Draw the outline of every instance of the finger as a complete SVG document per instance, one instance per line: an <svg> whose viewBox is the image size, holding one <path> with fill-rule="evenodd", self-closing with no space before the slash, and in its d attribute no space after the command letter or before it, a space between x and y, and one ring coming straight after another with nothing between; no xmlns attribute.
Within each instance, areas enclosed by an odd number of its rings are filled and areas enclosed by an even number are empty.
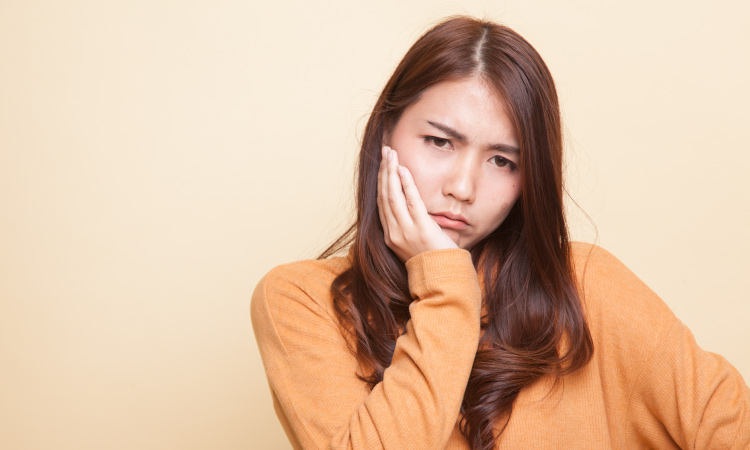
<svg viewBox="0 0 750 450"><path fill-rule="evenodd" d="M406 201L403 189L401 178L398 172L398 160L397 153L392 149L389 155L387 171L388 175L387 183L388 185L388 197L391 210L399 226L403 227L407 227L413 224L413 220L406 205Z"/></svg>
<svg viewBox="0 0 750 450"><path fill-rule="evenodd" d="M387 197L387 153L389 148L384 146L381 151L381 160L378 175L378 183L377 196L378 210L382 226L387 235L389 220L393 220Z"/></svg>
<svg viewBox="0 0 750 450"><path fill-rule="evenodd" d="M420 224L430 218L428 212L415 183L412 175L406 166L399 166L398 170L403 188L406 205L411 216L415 223Z"/></svg>

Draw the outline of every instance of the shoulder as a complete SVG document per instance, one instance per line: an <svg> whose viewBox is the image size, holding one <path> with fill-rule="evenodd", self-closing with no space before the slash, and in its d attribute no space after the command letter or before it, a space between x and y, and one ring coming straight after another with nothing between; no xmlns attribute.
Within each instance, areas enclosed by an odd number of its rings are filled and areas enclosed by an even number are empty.
<svg viewBox="0 0 750 450"><path fill-rule="evenodd" d="M259 342L277 342L284 353L290 353L297 343L304 344L305 340L313 336L317 339L339 335L338 324L335 316L331 286L335 278L350 266L347 257L335 257L322 260L306 260L280 265L270 270L259 282L252 295L250 311L254 331ZM331 334L324 333L327 329Z"/></svg>
<svg viewBox="0 0 750 450"><path fill-rule="evenodd" d="M305 260L279 265L270 270L259 282L258 287L262 287L267 292L271 292L291 290L301 290L308 293L313 293L330 290L331 284L336 277L350 266L346 257L335 257L321 260Z"/></svg>
<svg viewBox="0 0 750 450"><path fill-rule="evenodd" d="M617 258L605 249L593 244L574 242L571 246L571 257L573 264L575 276L582 294L593 299L624 298L629 300L625 305L632 307L643 301L651 303L658 299L657 303L666 307L654 292L634 273Z"/></svg>
<svg viewBox="0 0 750 450"><path fill-rule="evenodd" d="M308 300L323 306L327 303L326 299L330 296L330 288L335 278L350 266L348 259L344 257L335 257L321 260L306 260L289 263L277 266L272 269L260 280L253 294L253 304L260 302L278 301L284 298L292 298Z"/></svg>
<svg viewBox="0 0 750 450"><path fill-rule="evenodd" d="M609 393L614 402L625 405L629 403L630 395L646 368L652 366L653 358L664 344L670 341L670 336L682 325L662 299L618 259L607 251L595 245L576 243L571 250L581 300L583 304L587 323L594 343L594 357L592 362L597 368L602 385Z"/></svg>
<svg viewBox="0 0 750 450"><path fill-rule="evenodd" d="M662 299L617 258L606 250L596 245L576 242L570 247L576 279L592 330L600 338L616 334L620 340L630 335L643 344L641 339L650 337L657 340L664 336L677 321L676 317Z"/></svg>
<svg viewBox="0 0 750 450"><path fill-rule="evenodd" d="M614 280L633 277L635 276L622 262L609 252L603 248L593 244L581 242L571 242L571 257L576 275L579 281L586 279L595 281L603 279Z"/></svg>

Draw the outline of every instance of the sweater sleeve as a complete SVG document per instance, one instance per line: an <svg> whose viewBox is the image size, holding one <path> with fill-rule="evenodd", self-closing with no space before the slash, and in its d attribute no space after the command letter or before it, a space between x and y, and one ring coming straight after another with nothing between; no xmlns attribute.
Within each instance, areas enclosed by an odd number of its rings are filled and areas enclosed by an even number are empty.
<svg viewBox="0 0 750 450"><path fill-rule="evenodd" d="M299 275L278 268L272 271L260 282L253 295L251 306L253 327L274 400L274 405L292 445L298 449L439 449L444 447L455 425L479 340L481 295L476 273L469 252L458 249L426 251L406 263L411 294L416 299L410 306L411 317L404 333L397 340L391 364L385 371L383 380L370 391L356 375L359 365L346 344L332 310L321 303L321 298L330 297L330 282L311 289L306 280L316 278L315 270Z"/></svg>
<svg viewBox="0 0 750 450"><path fill-rule="evenodd" d="M628 412L632 426L633 441L654 448L666 448L661 442L670 438L682 449L721 449L750 450L750 390L737 370L721 356L702 350L696 343L690 330L678 320L675 320L666 335L661 339L641 370L633 391Z"/></svg>
<svg viewBox="0 0 750 450"><path fill-rule="evenodd" d="M721 356L705 351L698 346L690 331L651 289L616 258L601 248L593 247L585 283L587 301L594 332L598 334L596 356L607 369L602 375L603 386L609 405L619 405L610 411L613 428L621 432L617 438L625 448L690 449L735 449L750 450L750 390L738 371ZM585 255L589 249L581 249Z"/></svg>

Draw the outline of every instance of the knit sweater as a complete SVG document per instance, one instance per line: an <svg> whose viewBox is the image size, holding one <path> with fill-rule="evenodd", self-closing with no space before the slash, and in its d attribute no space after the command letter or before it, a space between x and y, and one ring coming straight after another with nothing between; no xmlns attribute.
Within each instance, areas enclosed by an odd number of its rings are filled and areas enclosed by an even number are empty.
<svg viewBox="0 0 750 450"><path fill-rule="evenodd" d="M409 306L411 318L397 341L391 365L386 369L382 381L371 390L356 375L359 366L338 323L330 290L333 279L351 264L347 257L292 263L272 269L258 285L252 297L251 312L253 327L272 393L275 410L294 449L469 449L468 443L458 428L459 410L480 337L481 294L479 281L468 251L458 249L427 251L406 261L410 292L415 300ZM497 449L750 449L750 390L738 372L722 357L699 348L690 332L649 288L613 256L596 246L573 244L573 259L586 317L594 343L594 358L584 367L556 384L546 377L519 392L507 427L495 444Z"/></svg>

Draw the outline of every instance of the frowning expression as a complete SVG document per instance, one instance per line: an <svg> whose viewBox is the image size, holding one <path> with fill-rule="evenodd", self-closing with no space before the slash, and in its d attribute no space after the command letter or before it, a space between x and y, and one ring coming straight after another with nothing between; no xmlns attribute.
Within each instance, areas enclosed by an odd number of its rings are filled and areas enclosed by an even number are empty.
<svg viewBox="0 0 750 450"><path fill-rule="evenodd" d="M521 193L521 175L519 169L519 144L504 102L480 77L469 77L437 84L425 90L416 102L406 108L395 125L386 136L386 144L397 151L399 163L410 170L428 211L432 217L460 248L469 249L497 228L507 216Z"/></svg>

